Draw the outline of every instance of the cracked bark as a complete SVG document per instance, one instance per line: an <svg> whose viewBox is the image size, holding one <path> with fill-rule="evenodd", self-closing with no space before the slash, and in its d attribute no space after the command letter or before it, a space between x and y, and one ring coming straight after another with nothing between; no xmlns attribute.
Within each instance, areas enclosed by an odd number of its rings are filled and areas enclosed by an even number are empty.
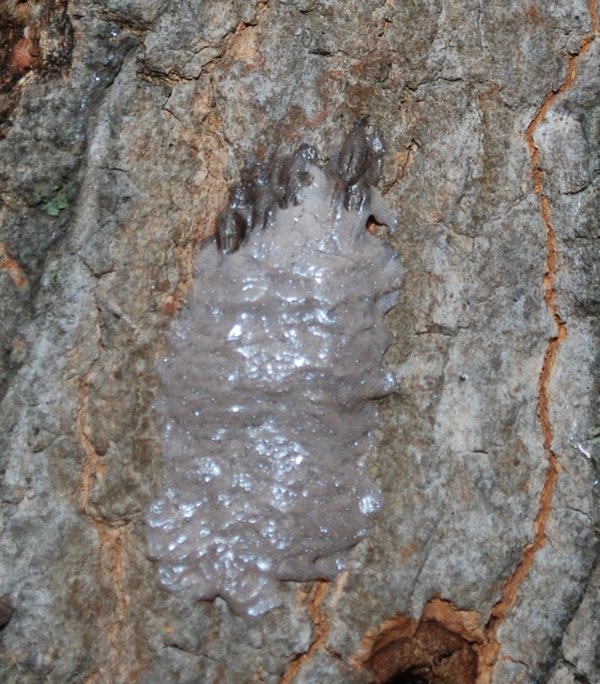
<svg viewBox="0 0 600 684"><path fill-rule="evenodd" d="M434 2L415 8L405 3L162 2L149 0L48 2L37 0L0 9L0 256L1 376L2 541L0 674L6 682L253 682L298 684L322 681L383 682L408 674L423 681L569 683L600 680L594 649L598 626L594 483L599 456L598 247L599 14L597 2ZM307 141L326 151L364 113L380 122L389 148L381 187L402 221L395 241L408 272L401 302L388 318L397 339L387 358L401 380L400 392L382 403L384 442L373 460L386 503L376 531L355 549L353 563L334 583L286 584L286 605L250 626L231 615L221 601L188 605L158 590L145 551L143 518L163 473L151 408L156 387L152 362L193 279L192 262L245 158L253 154L266 158Z"/></svg>

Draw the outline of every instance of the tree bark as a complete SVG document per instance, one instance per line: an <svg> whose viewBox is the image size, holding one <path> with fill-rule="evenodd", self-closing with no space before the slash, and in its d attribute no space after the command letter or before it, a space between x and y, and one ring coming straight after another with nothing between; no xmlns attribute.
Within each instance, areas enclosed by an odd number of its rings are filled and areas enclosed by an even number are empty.
<svg viewBox="0 0 600 684"><path fill-rule="evenodd" d="M2 682L55 683L262 682L266 684L345 682L567 683L600 681L595 486L600 455L599 270L600 19L597 1L454 0L353 2L205 0L6 0L0 10L0 289L2 513L0 608ZM400 218L394 242L407 272L399 304L387 318L395 339L386 359L401 381L401 389L381 403L383 442L372 460L373 475L383 488L384 507L373 532L355 548L351 564L334 582L282 583L286 604L251 624L233 615L222 600L191 603L157 588L154 565L146 558L144 517L161 484L163 465L152 405L157 389L155 359L193 279L193 262L246 158L287 153L303 142L314 144L325 158L334 154L351 125L366 114L379 124L389 147L380 188Z"/></svg>

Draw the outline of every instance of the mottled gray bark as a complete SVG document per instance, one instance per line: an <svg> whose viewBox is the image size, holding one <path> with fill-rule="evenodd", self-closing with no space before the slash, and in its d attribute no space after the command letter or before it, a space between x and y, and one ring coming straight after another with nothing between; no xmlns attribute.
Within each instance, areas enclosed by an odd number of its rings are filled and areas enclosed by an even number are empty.
<svg viewBox="0 0 600 684"><path fill-rule="evenodd" d="M2 682L183 682L346 683L384 682L409 671L415 682L599 682L595 484L600 453L599 256L600 20L596 0L498 0L219 2L212 0L8 0L0 9L0 288L2 528L0 585L1 677ZM385 425L382 446L372 458L373 474L384 490L384 510L370 536L355 548L349 569L332 582L285 583L286 604L251 624L233 615L222 600L192 604L157 589L154 568L145 555L144 516L160 486L163 468L152 408L156 384L154 360L193 277L191 265L246 157L291 150L303 140L331 153L355 120L368 113L380 124L389 147L381 189L401 220L395 243L407 272L399 305L388 317L396 339L386 358L401 380L401 391L380 403Z"/></svg>

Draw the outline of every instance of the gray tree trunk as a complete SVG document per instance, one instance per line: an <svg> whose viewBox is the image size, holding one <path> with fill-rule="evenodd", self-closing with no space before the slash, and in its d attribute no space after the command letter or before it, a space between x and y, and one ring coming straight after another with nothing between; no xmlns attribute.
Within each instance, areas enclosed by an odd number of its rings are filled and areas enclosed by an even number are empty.
<svg viewBox="0 0 600 684"><path fill-rule="evenodd" d="M598 683L599 575L596 556L594 491L600 452L599 377L600 251L599 247L600 23L596 0L424 0L355 1L131 0L5 0L0 7L0 241L2 532L0 562L1 681L15 683L296 682ZM154 566L146 557L144 515L161 486L163 463L151 404L157 390L154 360L193 278L192 263L245 159L254 154L267 158L307 141L332 156L352 123L365 114L379 123L389 146L381 189L401 220L395 243L407 271L400 303L387 318L396 337L386 359L401 380L401 391L381 402L383 441L373 460L374 476L383 488L384 509L372 533L354 549L350 566L334 582L283 583L284 605L251 624L235 616L223 601L189 603L156 587Z"/></svg>

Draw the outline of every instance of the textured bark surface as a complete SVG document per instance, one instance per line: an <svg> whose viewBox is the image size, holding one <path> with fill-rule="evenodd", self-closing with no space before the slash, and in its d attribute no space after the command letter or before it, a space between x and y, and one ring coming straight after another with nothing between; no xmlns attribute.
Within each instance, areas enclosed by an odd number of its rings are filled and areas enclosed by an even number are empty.
<svg viewBox="0 0 600 684"><path fill-rule="evenodd" d="M600 22L596 0L451 0L358 2L169 0L7 0L0 7L0 289L2 532L0 543L0 678L4 682L158 683L163 682L363 683L388 681L571 684L600 681L595 489L600 452L600 297L599 250ZM384 444L373 457L373 475L383 487L385 507L373 533L356 547L350 568L335 581L284 585L287 603L251 625L232 615L221 600L189 604L156 588L154 566L145 558L144 515L164 472L151 405L156 388L154 360L193 278L191 263L247 156L287 151L304 141L332 151L353 122L368 113L384 130L389 150L381 188L401 219L395 242L407 271L400 304L388 317L396 337L387 359L402 381L401 392L383 401Z"/></svg>

